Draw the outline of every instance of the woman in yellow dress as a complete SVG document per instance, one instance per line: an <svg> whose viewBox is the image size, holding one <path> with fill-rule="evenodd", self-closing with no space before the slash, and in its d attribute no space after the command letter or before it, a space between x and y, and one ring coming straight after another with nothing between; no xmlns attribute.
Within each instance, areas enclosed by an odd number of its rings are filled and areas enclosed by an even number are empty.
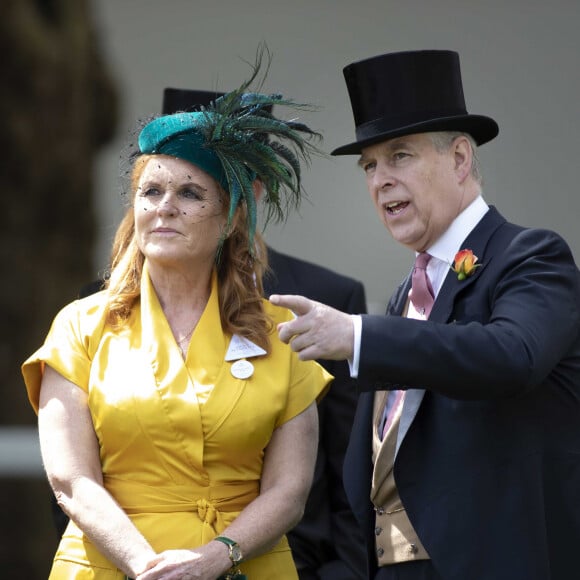
<svg viewBox="0 0 580 580"><path fill-rule="evenodd" d="M297 202L301 191L299 158L308 158L311 131L303 125L273 118L271 104L294 105L280 97L245 92L249 83L224 96L204 111L159 117L146 124L139 137L140 154L134 161L131 185L132 203L120 225L114 242L110 277L105 290L65 306L56 317L43 346L24 363L23 372L30 400L38 414L43 463L59 504L71 519L55 556L50 579L187 579L246 578L250 580L297 579L285 533L300 520L312 477L317 445L317 401L332 378L316 363L302 361L273 335L276 326L293 315L261 299L265 249L255 226L255 190L262 187L275 215L283 215L285 191Z"/></svg>

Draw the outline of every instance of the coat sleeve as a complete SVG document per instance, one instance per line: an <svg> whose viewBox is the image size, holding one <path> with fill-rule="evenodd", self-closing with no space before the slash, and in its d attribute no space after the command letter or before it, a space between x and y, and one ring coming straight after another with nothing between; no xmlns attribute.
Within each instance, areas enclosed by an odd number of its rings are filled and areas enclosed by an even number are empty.
<svg viewBox="0 0 580 580"><path fill-rule="evenodd" d="M475 281L456 296L450 318L445 322L417 321L395 316L378 317L368 316L363 317L359 378L363 390L415 387L429 389L452 398L471 400L500 398L519 395L542 384L550 374L557 375L560 381L577 380L579 372L580 283L579 274L569 247L557 234L545 230L529 229L518 233L501 253L484 257L489 262Z"/></svg>

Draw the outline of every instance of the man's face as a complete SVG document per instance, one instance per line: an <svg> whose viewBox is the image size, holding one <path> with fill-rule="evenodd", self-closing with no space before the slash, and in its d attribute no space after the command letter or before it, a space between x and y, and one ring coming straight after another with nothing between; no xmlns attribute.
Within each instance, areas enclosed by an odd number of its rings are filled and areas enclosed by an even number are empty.
<svg viewBox="0 0 580 580"><path fill-rule="evenodd" d="M447 151L437 152L428 133L421 133L396 138L363 148L359 164L365 173L368 188L380 218L396 241L416 251L422 251L428 248L444 233L451 223L467 204L464 195L463 179L466 171L459 171L458 167L463 160L461 151L456 146L459 137Z"/></svg>

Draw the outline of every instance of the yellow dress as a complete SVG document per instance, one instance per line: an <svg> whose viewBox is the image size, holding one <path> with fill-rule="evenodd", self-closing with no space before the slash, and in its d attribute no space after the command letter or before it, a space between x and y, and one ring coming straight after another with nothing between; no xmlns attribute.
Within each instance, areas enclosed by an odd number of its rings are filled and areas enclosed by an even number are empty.
<svg viewBox="0 0 580 580"><path fill-rule="evenodd" d="M31 403L37 411L43 363L45 362L88 393L88 403L99 445L105 486L157 552L181 548L190 549L204 544L223 531L258 494L265 450L274 429L301 412L322 394L332 377L317 363L302 361L272 334L270 354L249 359L255 370L245 381L232 376L232 362L224 361L232 336L223 333L219 316L216 277L214 273L210 299L192 337L185 363L174 339L145 269L141 286L141 299L123 330L114 330L104 321L105 292L68 304L56 317L44 345L23 364L23 374ZM71 521L56 552L50 579L121 579L125 576L98 551L75 524ZM288 543L285 537L270 552L240 565L249 580L297 579ZM288 320L292 314L265 301L265 308L275 322Z"/></svg>

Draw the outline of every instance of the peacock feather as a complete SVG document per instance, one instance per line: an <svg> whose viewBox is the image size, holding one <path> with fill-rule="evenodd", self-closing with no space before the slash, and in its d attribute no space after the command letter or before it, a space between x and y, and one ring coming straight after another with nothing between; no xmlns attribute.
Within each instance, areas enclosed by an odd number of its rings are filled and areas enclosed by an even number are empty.
<svg viewBox="0 0 580 580"><path fill-rule="evenodd" d="M294 120L284 120L272 115L273 106L285 107L298 111L312 111L313 106L285 98L280 94L266 94L248 90L256 82L261 89L270 66L271 55L264 44L259 46L250 76L241 86L217 99L209 106L202 108L204 120L200 127L206 148L214 152L224 168L231 197L228 220L230 226L237 206L241 203L247 204L249 238L252 244L257 220L257 211L252 182L258 178L264 186L263 200L265 211L265 225L272 220L278 222L286 220L289 210L299 209L304 192L302 182L301 162L310 164L312 154L323 154L314 143L322 137L305 124Z"/></svg>

